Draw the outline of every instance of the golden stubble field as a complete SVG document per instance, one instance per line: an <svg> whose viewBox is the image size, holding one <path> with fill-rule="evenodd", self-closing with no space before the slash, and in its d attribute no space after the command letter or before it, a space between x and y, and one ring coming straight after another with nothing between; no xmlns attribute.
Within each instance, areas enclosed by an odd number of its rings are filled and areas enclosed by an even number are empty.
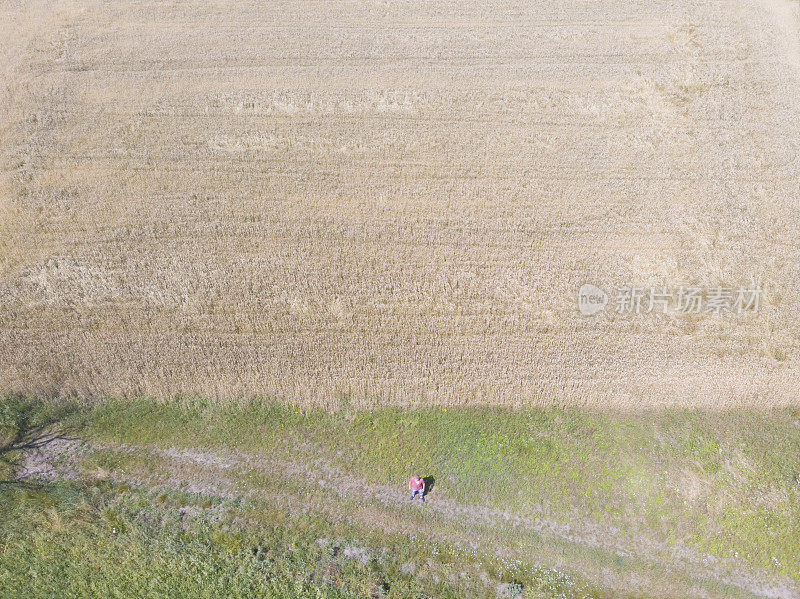
<svg viewBox="0 0 800 599"><path fill-rule="evenodd" d="M645 406L762 406L798 403L800 226L800 58L796 5L780 0L635 0L458 2L295 0L268 2L3 2L0 6L0 152L0 392L100 396L200 394L225 400L268 394L307 404L357 403ZM655 314L582 316L576 308L576 290L588 281L610 290L619 285L764 286L760 310L743 314Z"/></svg>

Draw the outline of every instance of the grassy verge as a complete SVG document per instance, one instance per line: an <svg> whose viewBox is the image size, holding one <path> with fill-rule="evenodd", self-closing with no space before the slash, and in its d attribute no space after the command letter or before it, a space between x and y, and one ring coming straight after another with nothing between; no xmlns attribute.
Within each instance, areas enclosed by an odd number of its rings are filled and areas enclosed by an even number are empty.
<svg viewBox="0 0 800 599"><path fill-rule="evenodd" d="M739 557L756 566L800 579L800 417L795 411L737 412L658 411L627 414L615 414L557 410L435 409L408 411L390 408L371 411L303 411L271 403L253 404L247 409L224 409L198 399L161 405L147 400L103 404L92 413L90 433L106 440L185 446L224 446L258 450L293 447L309 441L367 480L403 487L411 471L435 478L435 485L460 501L489 501L497 505L519 508L534 506L566 520L587 517L632 535L643 534L668 544L683 540L720 557Z"/></svg>
<svg viewBox="0 0 800 599"><path fill-rule="evenodd" d="M557 410L437 409L406 411L402 409L307 411L267 402L252 402L246 407L223 407L195 398L163 403L142 399L79 407L63 419L81 426L81 436L95 445L77 469L81 480L104 480L101 486L61 482L52 486L44 503L6 489L3 539L0 561L0 588L25 575L9 565L19 562L42 579L59 579L51 563L76 580L73 596L87 596L92 571L101 572L109 590L115 577L144 585L151 571L171 581L184 559L212 570L190 570L194 582L179 582L199 593L210 575L266 596L347 596L497 596L520 590L525 597L676 596L759 597L759 584L739 584L752 576L800 580L800 485L797 478L800 447L800 419L795 411L706 413L683 411L620 414ZM368 489L361 495L334 491L309 475L292 475L250 462L263 455L314 470L322 464L381 490L383 497ZM278 555L294 556L276 536L277 531L307 552L300 562L285 562L266 572L233 558L260 545ZM333 569L346 573L347 584L333 586L308 576L349 547L364 547L370 558ZM412 470L434 480L426 510L390 499L401 495ZM700 576L687 552L719 564ZM180 451L190 450L217 465L187 464ZM87 571L68 556L81 555L98 545ZM98 505L89 520L74 505ZM109 528L106 513L116 514L123 526ZM551 534L536 527L542 522L565 533ZM741 573L738 579L721 566L729 562ZM515 517L537 524L518 527ZM118 484L127 475L137 484ZM237 551L224 549L230 537ZM139 586L129 592L149 596ZM148 553L167 561L154 563Z"/></svg>
<svg viewBox="0 0 800 599"><path fill-rule="evenodd" d="M399 568L414 557L407 543L393 539L391 552L378 551L375 539L365 538L354 530L331 525L312 516L290 522L286 514L258 504L176 492L148 493L125 485L60 483L32 489L6 489L1 492L4 505L0 559L0 588L6 597L298 597L323 597L413 596L460 597L459 588L403 574Z"/></svg>

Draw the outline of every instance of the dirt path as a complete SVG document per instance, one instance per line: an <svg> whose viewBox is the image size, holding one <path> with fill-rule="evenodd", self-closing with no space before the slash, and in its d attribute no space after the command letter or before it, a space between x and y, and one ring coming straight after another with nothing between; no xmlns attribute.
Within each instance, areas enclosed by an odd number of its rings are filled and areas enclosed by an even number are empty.
<svg viewBox="0 0 800 599"><path fill-rule="evenodd" d="M269 498L297 513L313 512L357 522L370 528L405 534L410 530L420 530L419 536L447 542L467 551L471 550L506 558L519 558L519 554L502 543L503 538L528 539L543 547L565 547L636 560L658 569L693 579L701 585L686 590L689 595L705 596L702 582L721 583L740 590L742 595L781 598L800 598L799 586L790 579L776 580L732 560L724 560L700 552L688 545L665 546L652 539L623 537L618 531L584 519L565 522L549 517L540 510L530 515L477 503L461 503L437 488L423 508L419 501L409 508L408 495L401 486L370 483L332 463L315 448L307 447L301 450L308 460L293 460L274 454L233 451L229 449L169 448L123 444L96 444L63 441L53 445L45 452L29 455L24 468L27 475L48 479L98 476L147 488L169 488L230 498L245 497ZM83 460L95 451L108 451L158 460L159 470L127 472L123 469L82 471ZM582 574L607 586L646 591L650 581L639 572L635 575L609 571L594 564L579 563ZM266 475L281 481L272 488L247 482L251 476ZM556 551L546 566L574 570L575 563L555 557Z"/></svg>

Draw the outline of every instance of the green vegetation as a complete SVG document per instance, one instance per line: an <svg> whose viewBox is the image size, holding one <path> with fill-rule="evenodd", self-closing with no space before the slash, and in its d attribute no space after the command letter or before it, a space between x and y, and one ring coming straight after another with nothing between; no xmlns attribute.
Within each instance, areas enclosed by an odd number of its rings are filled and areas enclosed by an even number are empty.
<svg viewBox="0 0 800 599"><path fill-rule="evenodd" d="M685 596L689 589L703 588L711 596L751 597L759 594L741 580L800 580L800 488L797 457L800 453L800 414L793 411L704 413L686 410L614 414L555 409L518 411L476 408L307 411L263 401L232 409L193 397L165 403L144 399L62 408L61 424L80 430L88 444L51 457L51 462L81 482L57 481L35 491L13 485L3 491L0 589L30 584L42 594L85 596L119 587L120 596L156 596L171 585L186 589L186 596L220 596L220 589L240 589L243 596L484 596L561 597L600 597L634 591L657 596ZM404 485L412 470L433 479L428 505L409 504ZM333 566L343 583L331 586L312 573ZM271 555L269 568L248 556L255 546ZM364 559L336 553L335 547L364 547ZM714 570L707 568L704 553L718 558Z"/></svg>
<svg viewBox="0 0 800 599"><path fill-rule="evenodd" d="M249 450L289 450L300 442L311 442L343 467L372 482L403 486L411 470L433 476L449 497L462 501L491 500L494 504L517 508L534 504L547 506L548 512L568 519L585 515L633 534L639 532L663 541L685 539L720 557L739 556L754 564L800 579L800 414L790 410L711 412L675 410L615 414L558 409L522 411L476 408L406 410L389 408L366 411L305 411L270 403L254 403L243 409L223 408L196 398L166 404L147 401L106 403L93 412L90 434L108 441L194 447L236 447Z"/></svg>
<svg viewBox="0 0 800 599"><path fill-rule="evenodd" d="M446 584L431 584L400 573L398 569L409 550L408 543L394 542L391 555L360 546L352 531L334 529L325 522L311 517L289 523L286 515L257 504L231 500L215 500L178 492L150 494L122 485L100 483L90 486L61 483L34 489L7 488L1 491L4 508L0 527L3 534L0 555L0 588L4 597L248 597L303 598L312 597L419 596L456 597L458 592Z"/></svg>

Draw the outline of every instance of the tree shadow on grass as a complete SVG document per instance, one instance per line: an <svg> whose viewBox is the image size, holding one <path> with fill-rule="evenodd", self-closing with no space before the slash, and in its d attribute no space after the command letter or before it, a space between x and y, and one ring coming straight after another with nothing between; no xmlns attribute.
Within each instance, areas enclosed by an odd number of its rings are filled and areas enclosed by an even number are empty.
<svg viewBox="0 0 800 599"><path fill-rule="evenodd" d="M25 484L28 473L20 470L26 453L39 452L54 442L65 440L75 440L80 425L75 418L70 418L78 411L75 406L67 404L52 404L17 396L0 398L0 485Z"/></svg>

